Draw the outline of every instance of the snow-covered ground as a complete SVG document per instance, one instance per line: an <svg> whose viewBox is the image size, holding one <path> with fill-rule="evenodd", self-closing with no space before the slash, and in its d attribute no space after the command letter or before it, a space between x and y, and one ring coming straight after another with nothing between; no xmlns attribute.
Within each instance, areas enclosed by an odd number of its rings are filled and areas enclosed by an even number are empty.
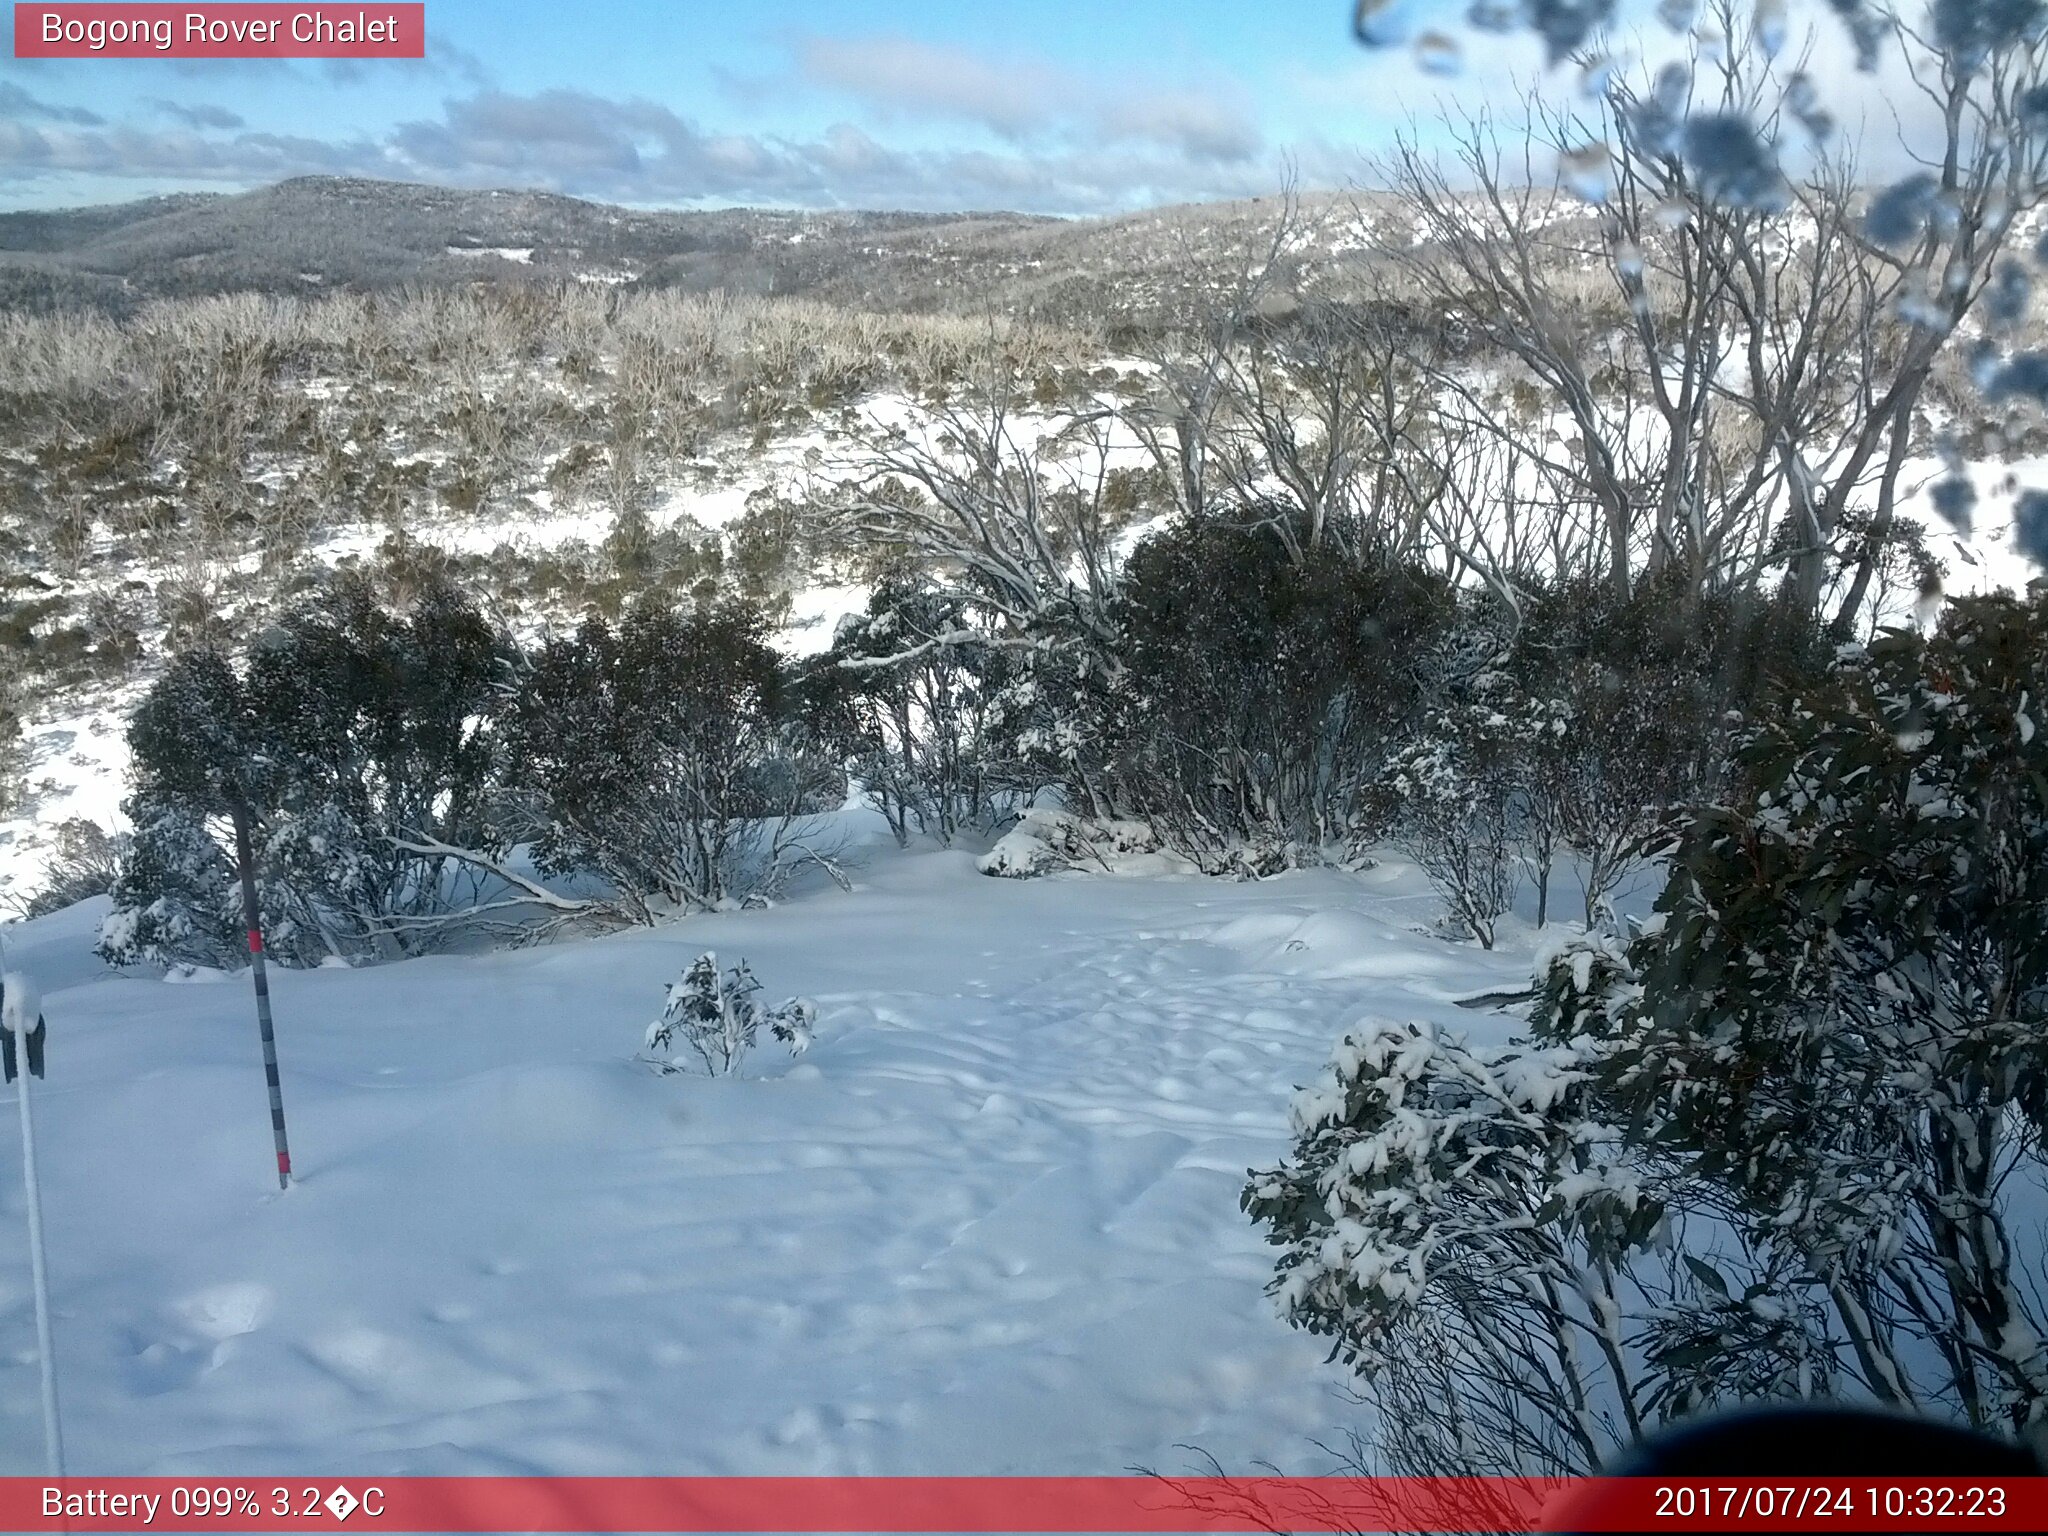
<svg viewBox="0 0 2048 1536"><path fill-rule="evenodd" d="M1271 1255L1236 1207L1245 1170L1284 1154L1290 1090L1312 1078L1341 1029L1365 1012L1435 1018L1483 1033L1506 1025L1448 1000L1527 975L1528 949L1490 955L1425 934L1434 901L1410 868L1303 872L1256 883L1076 875L1024 882L979 876L968 852L871 853L850 895L826 885L779 906L576 943L272 976L297 1185L277 1192L247 978L195 985L107 974L87 952L99 902L4 930L9 962L41 980L50 1024L49 1076L37 1093L67 1440L72 1467L100 1473L1119 1473L1132 1466L1187 1471L1196 1445L1237 1471L1263 1456L1292 1472L1329 1469L1314 1445L1360 1422L1317 1341L1286 1329L1262 1293ZM818 1042L797 1062L765 1040L739 1080L654 1075L632 1060L667 983L702 949L750 962L771 1000L800 992L820 1003ZM21 1194L11 1134L0 1149L0 1474L36 1471L41 1450Z"/></svg>

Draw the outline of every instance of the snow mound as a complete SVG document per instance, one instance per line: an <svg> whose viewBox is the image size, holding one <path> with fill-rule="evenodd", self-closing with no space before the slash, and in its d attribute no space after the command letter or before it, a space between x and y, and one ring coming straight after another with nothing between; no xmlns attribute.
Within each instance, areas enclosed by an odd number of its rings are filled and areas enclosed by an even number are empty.
<svg viewBox="0 0 2048 1536"><path fill-rule="evenodd" d="M1141 874L1192 872L1195 866L1168 853L1151 827L1136 820L1089 820L1058 809L1032 809L979 860L976 867L984 874L1006 878L1029 879L1070 869L1091 869L1108 873Z"/></svg>

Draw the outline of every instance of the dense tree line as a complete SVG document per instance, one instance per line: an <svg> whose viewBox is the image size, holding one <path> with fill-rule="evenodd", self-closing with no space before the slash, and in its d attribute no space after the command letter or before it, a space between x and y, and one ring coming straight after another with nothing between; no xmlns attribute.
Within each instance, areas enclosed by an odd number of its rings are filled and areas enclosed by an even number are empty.
<svg viewBox="0 0 2048 1536"><path fill-rule="evenodd" d="M346 574L264 634L242 662L208 646L181 655L141 701L130 729L135 790L124 809L135 830L120 862L100 949L111 960L234 965L243 953L236 822L247 828L269 950L287 965L408 955L442 943L456 927L539 933L559 923L636 921L738 901L771 888L795 856L790 838L805 816L843 798L835 763L786 704L778 660L762 641L763 615L741 603L643 604L614 624L600 617L531 649L520 647L453 586L431 577L401 609L378 599L367 577ZM559 876L588 893L567 896L540 877Z"/></svg>
<svg viewBox="0 0 2048 1536"><path fill-rule="evenodd" d="M1728 595L1695 602L1651 582L1624 600L1597 583L1524 591L1521 614L1414 561L1304 559L1259 508L1169 522L1138 541L1097 619L1064 637L1017 633L944 580L904 570L884 578L823 654L792 663L772 649L762 608L710 592L657 592L534 644L518 645L432 563L398 581L346 571L263 633L239 663L212 645L187 651L150 690L134 717L132 824L105 946L109 956L231 963L241 944L232 820L251 827L273 950L286 962L404 955L438 942L461 920L638 921L748 899L821 850L811 823L855 785L901 841L990 833L1049 788L1082 813L1145 823L1162 845L1217 873L1369 858L1389 844L1415 857L1443 892L1455 923L1485 942L1524 878L1547 910L1553 872L1571 862L1587 915L1629 867L1660 808L1715 782L1727 712L1820 646L1787 605Z"/></svg>

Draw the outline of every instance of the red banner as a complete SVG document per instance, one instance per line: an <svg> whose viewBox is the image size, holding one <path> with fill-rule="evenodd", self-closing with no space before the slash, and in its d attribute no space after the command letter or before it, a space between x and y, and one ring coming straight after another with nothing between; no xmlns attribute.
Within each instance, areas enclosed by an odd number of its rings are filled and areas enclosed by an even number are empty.
<svg viewBox="0 0 2048 1536"><path fill-rule="evenodd" d="M0 1478L0 1529L19 1532L360 1530L374 1532L985 1532L1414 1531L1767 1531L2048 1530L2048 1478L1810 1478L1470 1479L1054 1477L1034 1478L217 1478L58 1479Z"/></svg>
<svg viewBox="0 0 2048 1536"><path fill-rule="evenodd" d="M424 3L354 4L201 3L186 5L155 3L17 3L14 8L14 54L20 58L424 58L425 45Z"/></svg>

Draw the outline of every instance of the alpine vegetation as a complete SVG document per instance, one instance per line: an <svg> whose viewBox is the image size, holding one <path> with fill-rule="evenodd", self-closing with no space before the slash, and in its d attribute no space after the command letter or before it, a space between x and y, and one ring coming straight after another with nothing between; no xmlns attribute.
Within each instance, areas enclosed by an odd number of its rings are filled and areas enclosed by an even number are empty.
<svg viewBox="0 0 2048 1536"><path fill-rule="evenodd" d="M66 1029L63 1149L118 1145L122 1176L64 1166L68 1210L105 1228L65 1252L144 1276L66 1312L101 1394L85 1443L156 1468L267 1439L278 1402L315 1403L319 1462L415 1452L453 1471L674 1463L676 1422L693 1412L692 1470L934 1473L937 1457L1061 1474L1164 1461L1198 1429L1236 1461L1304 1459L1354 1392L1360 1470L1434 1475L1593 1473L1666 1423L1737 1402L1847 1400L2019 1436L2048 1434L2048 509L2048 84L2048 0L1816 2L1809 49L1776 1L1483 3L1465 18L1550 62L1529 93L1379 141L1358 186L1092 219L630 210L327 178L115 209L1 216L0 889ZM201 1120L236 1138L218 977L251 958L277 1073L314 1072L311 1161L352 1160L304 1200L245 1201ZM1911 141L1897 169L1819 90L1855 56ZM1183 110L1101 98L1093 166L1136 164ZM741 1078L763 1042L811 1057L773 1083L677 1085L675 1075ZM1367 0L1357 31L1386 47L1419 8ZM1448 14L1411 41L1433 71L1459 64ZM850 129L826 159L898 166ZM0 1387L22 1354L0 1297Z"/></svg>
<svg viewBox="0 0 2048 1536"><path fill-rule="evenodd" d="M1329 1337L1381 1405L1375 1456L1404 1471L1589 1471L1656 1422L1735 1400L1846 1395L2011 1432L2048 1422L2048 1330L2032 1228L2048 1194L2048 743L2034 720L2048 672L2048 595L1952 603L1931 635L1903 629L1856 648L1738 730L1724 788L1673 813L1656 844L1668 878L1648 921L1594 929L1555 950L1523 1035L1491 1047L1429 1025L1367 1020L1342 1040L1324 1081L1296 1102L1294 1157L1246 1186L1244 1206L1283 1250L1273 1291L1294 1324Z"/></svg>
<svg viewBox="0 0 2048 1536"><path fill-rule="evenodd" d="M382 606L366 581L346 575L264 635L243 666L211 647L180 656L145 696L130 728L135 788L125 810L134 831L112 885L114 907L101 932L100 952L117 965L141 959L230 968L246 953L238 882L237 825L249 834L267 945L287 965L401 956L430 947L452 914L479 905L479 880L508 845L501 751L493 725L510 651L471 601L441 582L426 585L403 613Z"/></svg>
<svg viewBox="0 0 2048 1536"><path fill-rule="evenodd" d="M763 614L743 602L691 609L639 604L616 627L594 615L570 635L547 640L529 660L508 712L506 735L513 766L510 779L532 816L534 860L546 874L588 872L604 880L613 903L634 921L652 922L657 911L704 910L772 894L793 860L813 852L798 834L807 814L838 807L845 791L838 767L784 705L781 660L765 642Z"/></svg>
<svg viewBox="0 0 2048 1536"><path fill-rule="evenodd" d="M779 658L761 642L762 615L742 602L690 609L639 603L615 627L599 616L530 650L487 621L474 603L437 576L389 603L361 573L344 573L265 632L243 667L211 647L181 655L142 699L130 731L135 789L124 810L135 831L123 848L99 948L107 960L233 968L243 952L234 822L247 825L269 952L287 966L406 957L478 931L528 941L571 927L599 928L770 897L796 862L830 862L809 816L841 803L844 781L787 702Z"/></svg>
<svg viewBox="0 0 2048 1536"><path fill-rule="evenodd" d="M690 964L679 981L668 985L663 1013L647 1030L645 1045L655 1069L668 1074L688 1070L677 1058L685 1049L696 1057L706 1075L721 1076L735 1074L764 1028L793 1055L801 1055L812 1044L816 1015L815 1003L795 997L769 1009L756 1000L760 985L743 959L721 974L715 954L707 951Z"/></svg>

